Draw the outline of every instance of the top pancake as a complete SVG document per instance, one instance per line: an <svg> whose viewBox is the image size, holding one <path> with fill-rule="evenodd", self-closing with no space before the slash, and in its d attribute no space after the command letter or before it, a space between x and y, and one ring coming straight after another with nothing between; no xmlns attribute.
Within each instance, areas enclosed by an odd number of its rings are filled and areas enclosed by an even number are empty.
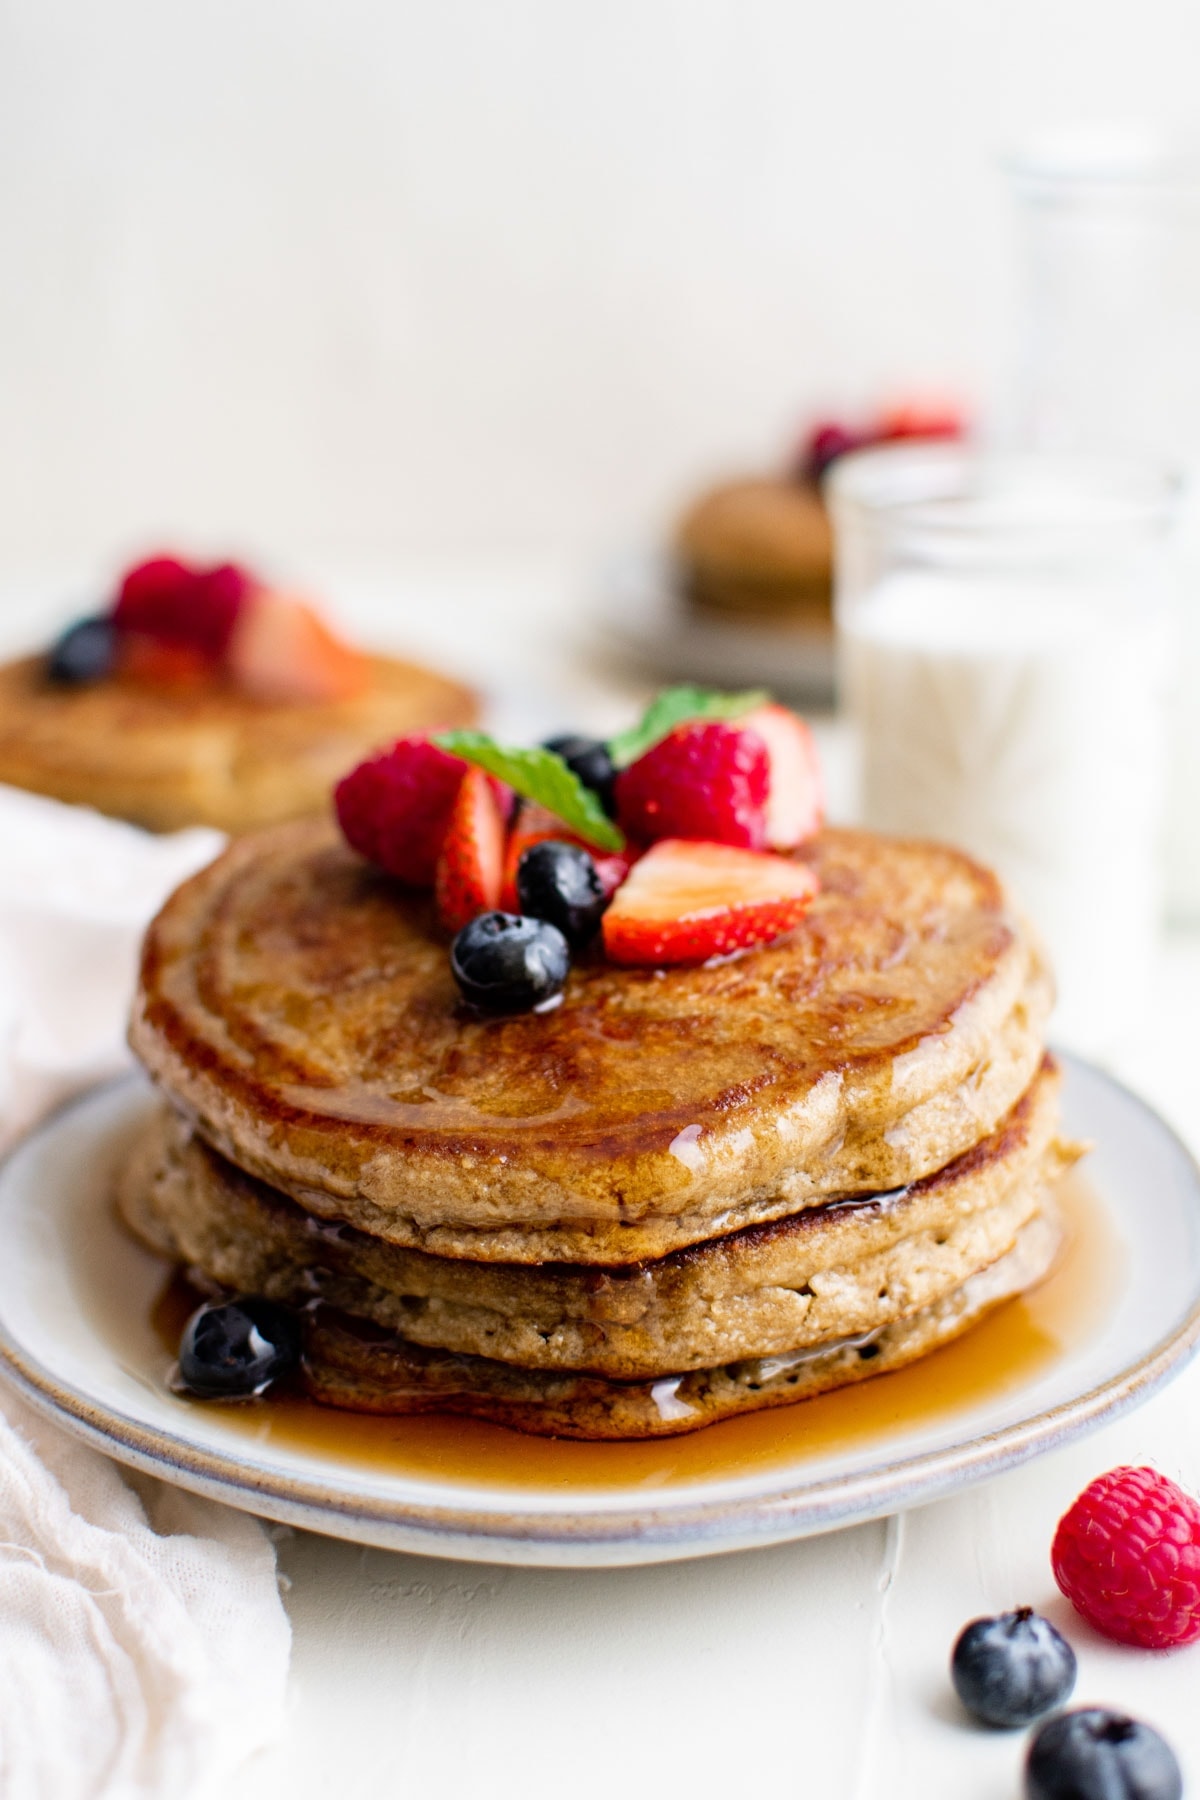
<svg viewBox="0 0 1200 1800"><path fill-rule="evenodd" d="M953 849L830 830L804 847L823 884L806 924L787 937L711 967L657 971L615 968L596 956L577 962L557 1010L497 1020L476 1019L461 1008L428 897L409 894L356 858L325 823L309 820L240 841L171 897L147 934L130 1042L164 1089L219 1151L315 1212L396 1242L483 1260L629 1263L843 1194L886 1190L930 1173L989 1133L1029 1084L1039 1063L1049 987L1032 945L1008 913L997 879Z"/></svg>
<svg viewBox="0 0 1200 1800"><path fill-rule="evenodd" d="M327 808L331 786L367 753L396 736L441 725L470 724L478 710L471 692L422 667L390 658L372 658L370 684L362 694L337 703L259 701L230 687L157 688L145 683L107 679L72 688L47 682L43 656L0 665L0 781L99 810L157 831L204 823L235 834Z"/></svg>

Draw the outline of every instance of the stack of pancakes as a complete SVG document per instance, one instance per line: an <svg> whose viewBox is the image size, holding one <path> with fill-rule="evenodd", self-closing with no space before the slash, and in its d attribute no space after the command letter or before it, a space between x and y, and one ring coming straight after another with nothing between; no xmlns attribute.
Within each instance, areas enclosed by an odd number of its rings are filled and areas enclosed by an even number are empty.
<svg viewBox="0 0 1200 1800"><path fill-rule="evenodd" d="M616 1439L676 1433L895 1368L933 1349L1048 1271L1061 1241L1051 1190L1073 1153L1057 1137L1057 1073L1043 1046L1051 988L1035 944L1008 912L997 880L953 849L831 829L803 847L823 886L805 925L785 938L700 969L618 970L597 952L575 964L561 1004L549 1012L486 1020L462 1008L429 898L404 891L354 856L322 821L304 821L241 840L169 900L147 937L131 1040L166 1101L122 1176L120 1209L137 1236L221 1291L262 1293L305 1309L304 1381L313 1398L357 1410L465 1412L540 1433Z"/></svg>

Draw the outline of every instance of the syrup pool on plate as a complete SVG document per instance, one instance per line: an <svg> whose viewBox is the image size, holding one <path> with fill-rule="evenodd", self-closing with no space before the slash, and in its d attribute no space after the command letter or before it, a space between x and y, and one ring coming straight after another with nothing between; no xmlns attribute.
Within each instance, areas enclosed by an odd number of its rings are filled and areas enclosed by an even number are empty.
<svg viewBox="0 0 1200 1800"><path fill-rule="evenodd" d="M654 1488L752 1472L886 1440L907 1428L949 1419L978 1402L1010 1393L1044 1372L1058 1357L1085 1342L1105 1317L1119 1282L1120 1246L1102 1204L1080 1175L1069 1175L1059 1189L1067 1231L1064 1249L1050 1277L1028 1294L1004 1303L960 1338L909 1366L808 1400L736 1418L678 1437L630 1443L594 1443L535 1437L484 1422L445 1415L374 1416L327 1408L289 1394L243 1405L221 1406L221 1421L258 1442L306 1450L380 1472L513 1487ZM161 1343L172 1357L197 1294L176 1277L162 1290L153 1321Z"/></svg>

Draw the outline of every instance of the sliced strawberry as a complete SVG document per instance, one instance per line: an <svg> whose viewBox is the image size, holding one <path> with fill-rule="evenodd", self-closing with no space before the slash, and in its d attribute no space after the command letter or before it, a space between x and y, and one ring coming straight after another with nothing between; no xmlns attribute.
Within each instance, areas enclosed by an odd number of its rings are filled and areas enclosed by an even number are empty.
<svg viewBox="0 0 1200 1800"><path fill-rule="evenodd" d="M342 833L353 849L399 880L415 887L431 887L456 800L467 769L465 761L438 748L421 734L399 739L386 750L360 764L342 779L335 790L334 803Z"/></svg>
<svg viewBox="0 0 1200 1800"><path fill-rule="evenodd" d="M198 689L212 686L218 672L211 658L193 645L170 641L140 632L121 631L117 636L115 671L119 678L152 687L177 690Z"/></svg>
<svg viewBox="0 0 1200 1800"><path fill-rule="evenodd" d="M957 439L965 434L966 420L960 408L949 402L935 399L931 401L916 400L898 403L886 408L879 418L872 435L875 441L882 442L913 439L924 440Z"/></svg>
<svg viewBox="0 0 1200 1800"><path fill-rule="evenodd" d="M196 569L171 556L159 556L139 564L124 575L112 617L120 633L136 633L170 644L186 646L217 664L224 658L241 616L258 584L248 572L231 562L205 570Z"/></svg>
<svg viewBox="0 0 1200 1800"><path fill-rule="evenodd" d="M369 659L339 640L310 605L291 596L271 591L259 591L244 608L234 630L228 651L228 666L233 679L241 689L263 700L336 701L352 698L363 690L370 679Z"/></svg>
<svg viewBox="0 0 1200 1800"><path fill-rule="evenodd" d="M615 789L619 823L630 836L644 843L678 837L760 850L765 843L769 768L764 740L738 723L694 722L679 726L618 775Z"/></svg>
<svg viewBox="0 0 1200 1800"><path fill-rule="evenodd" d="M456 933L479 914L496 908L500 898L504 851L504 823L492 784L484 770L471 766L461 783L436 869L435 892L439 918L447 930Z"/></svg>
<svg viewBox="0 0 1200 1800"><path fill-rule="evenodd" d="M615 963L640 966L692 964L779 936L799 923L819 888L816 876L806 865L772 854L749 852L722 844L676 840L657 842L636 864L604 916L602 929L606 954Z"/></svg>
<svg viewBox="0 0 1200 1800"><path fill-rule="evenodd" d="M504 857L504 869L500 905L504 911L519 912L516 885L516 869L523 851L540 842L553 840L580 845L591 856L607 896L611 897L625 880L634 861L632 851L612 852L599 850L574 834L549 810L533 802L522 802L509 835Z"/></svg>
<svg viewBox="0 0 1200 1800"><path fill-rule="evenodd" d="M805 721L789 710L775 703L757 709L738 723L757 734L766 745L769 763L769 781L766 808L766 845L773 850L791 850L819 829L824 813L824 783L813 734Z"/></svg>

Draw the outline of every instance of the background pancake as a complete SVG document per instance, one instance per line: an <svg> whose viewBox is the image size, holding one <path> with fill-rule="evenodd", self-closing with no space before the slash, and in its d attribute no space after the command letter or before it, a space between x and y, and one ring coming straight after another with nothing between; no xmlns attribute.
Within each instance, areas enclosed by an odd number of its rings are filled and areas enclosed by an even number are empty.
<svg viewBox="0 0 1200 1800"><path fill-rule="evenodd" d="M991 1131L1032 1081L1051 993L1035 947L1011 916L996 878L950 848L830 830L803 848L820 873L823 892L797 932L714 967L636 971L580 960L556 1011L486 1022L463 1013L427 898L410 895L354 858L331 827L312 820L243 840L170 898L148 934L130 1041L151 1073L215 1148L314 1212L400 1243L485 1259L625 1264L843 1195L894 1188L933 1172Z"/></svg>
<svg viewBox="0 0 1200 1800"><path fill-rule="evenodd" d="M101 811L161 832L199 823L236 833L327 809L333 784L369 751L399 735L433 726L471 723L478 711L470 691L422 667L390 658L372 658L372 683L362 695L337 703L263 702L231 689L157 689L146 684L111 679L73 688L50 685L45 678L45 658L38 656L0 666L0 781Z"/></svg>

